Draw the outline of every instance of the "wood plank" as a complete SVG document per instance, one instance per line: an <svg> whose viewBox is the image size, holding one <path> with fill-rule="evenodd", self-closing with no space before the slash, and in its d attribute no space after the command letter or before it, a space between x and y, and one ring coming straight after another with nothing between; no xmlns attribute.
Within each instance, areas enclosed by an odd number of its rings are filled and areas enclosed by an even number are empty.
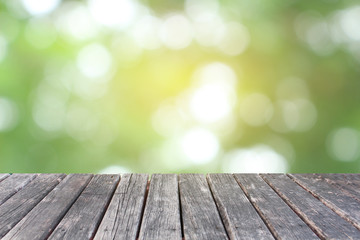
<svg viewBox="0 0 360 240"><path fill-rule="evenodd" d="M6 178L10 176L10 174L6 173L2 174L0 174L0 182Z"/></svg>
<svg viewBox="0 0 360 240"><path fill-rule="evenodd" d="M179 174L179 185L181 204L184 233L185 239L205 239L209 240L214 239L228 239L226 232L208 185L204 175L198 174Z"/></svg>
<svg viewBox="0 0 360 240"><path fill-rule="evenodd" d="M316 175L310 174L290 174L289 176L296 182L308 191L312 193L316 197L327 206L342 217L351 223L360 230L360 205L358 201L351 197L346 195L339 189L324 181Z"/></svg>
<svg viewBox="0 0 360 240"><path fill-rule="evenodd" d="M356 180L357 179L352 180L347 178L347 174L316 174L318 175L326 181L332 185L343 191L348 195L355 198L356 200L360 202L360 181Z"/></svg>
<svg viewBox="0 0 360 240"><path fill-rule="evenodd" d="M121 175L109 175L105 174L103 175L95 175L84 190L79 197L66 214L59 224L55 229L48 239L61 239L65 240L82 239L91 239L100 223L101 219L112 196Z"/></svg>
<svg viewBox="0 0 360 240"><path fill-rule="evenodd" d="M349 173L345 174L330 174L333 175L339 179L346 180L350 182L356 182L357 186L358 185L360 184L360 173Z"/></svg>
<svg viewBox="0 0 360 240"><path fill-rule="evenodd" d="M221 216L230 239L274 239L271 233L242 190L235 179L232 174L208 174L207 179Z"/></svg>
<svg viewBox="0 0 360 240"><path fill-rule="evenodd" d="M265 175L261 175L266 182L276 191L297 214L305 221L320 238L327 239L360 239L360 232L352 225L342 218L296 183L287 176L282 174L267 174Z"/></svg>
<svg viewBox="0 0 360 240"><path fill-rule="evenodd" d="M117 188L95 236L94 240L105 240L110 239L114 240L127 239L136 239L141 220L148 178L148 174L122 174L120 183Z"/></svg>
<svg viewBox="0 0 360 240"><path fill-rule="evenodd" d="M182 239L181 229L180 210L178 188L177 175L173 174L153 174L151 180L148 195L146 202L142 223L140 230L139 239Z"/></svg>
<svg viewBox="0 0 360 240"><path fill-rule="evenodd" d="M0 183L0 205L2 204L18 191L25 186L38 175L36 174L12 174L12 175L6 178L2 181Z"/></svg>
<svg viewBox="0 0 360 240"><path fill-rule="evenodd" d="M46 239L78 197L88 183L92 176L89 174L70 174L62 181L37 205L13 228L3 237L3 240L22 240L35 239L39 240Z"/></svg>
<svg viewBox="0 0 360 240"><path fill-rule="evenodd" d="M328 173L326 174L324 173L320 174L315 174L324 177L331 177L332 180L337 181L344 181L348 183L354 183L354 182L358 184L360 183L360 174L354 174L336 173Z"/></svg>
<svg viewBox="0 0 360 240"><path fill-rule="evenodd" d="M66 176L63 174L41 174L37 177L25 187L11 197L10 199L0 206L0 239L13 227L37 204L62 180Z"/></svg>
<svg viewBox="0 0 360 240"><path fill-rule="evenodd" d="M234 174L238 182L257 210L263 218L277 239L319 239L317 236L280 197L258 174Z"/></svg>

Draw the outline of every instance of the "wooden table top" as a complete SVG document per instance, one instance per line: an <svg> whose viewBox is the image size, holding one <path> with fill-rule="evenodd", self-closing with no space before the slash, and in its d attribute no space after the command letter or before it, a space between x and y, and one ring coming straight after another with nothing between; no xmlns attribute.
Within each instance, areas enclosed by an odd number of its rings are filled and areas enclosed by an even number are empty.
<svg viewBox="0 0 360 240"><path fill-rule="evenodd" d="M73 240L90 239L216 239L360 239L360 174L207 174L153 174L150 179L148 174L125 174L103 175L81 174L0 174L0 238L5 240L12 239L69 239Z"/></svg>

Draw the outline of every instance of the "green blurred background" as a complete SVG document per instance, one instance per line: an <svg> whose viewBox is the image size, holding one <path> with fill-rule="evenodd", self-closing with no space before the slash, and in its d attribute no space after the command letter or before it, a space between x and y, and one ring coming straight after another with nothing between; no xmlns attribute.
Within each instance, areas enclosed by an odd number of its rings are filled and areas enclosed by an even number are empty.
<svg viewBox="0 0 360 240"><path fill-rule="evenodd" d="M1 0L0 5L0 172L87 172L102 173L127 172L357 172L360 168L360 6L358 0L287 1L277 0L150 0L146 1L126 0L98 0L78 1L44 0Z"/></svg>

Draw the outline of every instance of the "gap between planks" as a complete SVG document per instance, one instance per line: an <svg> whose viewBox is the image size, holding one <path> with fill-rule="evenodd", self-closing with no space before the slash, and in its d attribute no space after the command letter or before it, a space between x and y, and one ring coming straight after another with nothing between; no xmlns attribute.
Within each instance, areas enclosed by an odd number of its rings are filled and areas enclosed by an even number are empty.
<svg viewBox="0 0 360 240"><path fill-rule="evenodd" d="M274 238L275 239L280 239L273 228L270 224L266 219L264 215L260 210L256 204L252 201L249 194L246 190L244 186L238 180L234 174L231 175L235 178L235 179L239 186L241 188L248 200L251 204L264 223L269 230L272 235Z"/></svg>
<svg viewBox="0 0 360 240"><path fill-rule="evenodd" d="M140 230L142 224L143 218L145 207L147 201L149 189L151 176L149 176L149 178L147 182L145 193L144 200L142 206L140 221L137 231L136 238L136 240L139 240Z"/></svg>
<svg viewBox="0 0 360 240"><path fill-rule="evenodd" d="M268 184L289 206L321 239L358 239L360 235L359 231L348 221L335 212L307 190L293 179L285 174L261 174L261 176ZM303 199L307 201L301 201L300 199Z"/></svg>
<svg viewBox="0 0 360 240"><path fill-rule="evenodd" d="M115 186L111 194L111 197L109 198L104 210L103 211L102 213L91 237L91 239L94 239L95 236L105 215L114 196L115 192L119 185L122 177L121 178L121 174L120 173L119 179L115 185Z"/></svg>
<svg viewBox="0 0 360 240"><path fill-rule="evenodd" d="M219 214L221 222L224 227L226 235L227 235L228 239L230 239L228 231L226 228L226 225L224 221L226 219L223 219L219 206L216 200L215 199L214 193L212 188L210 187L209 178L208 179L209 174L206 174L206 182L208 186L212 198L215 203L215 204L217 211Z"/></svg>
<svg viewBox="0 0 360 240"><path fill-rule="evenodd" d="M48 234L46 238L47 240L53 232L60 223L61 221L65 216L69 210L74 204L77 200L88 185L94 176L95 175L91 174L91 177L90 177L85 185L78 195L73 201L67 208L65 212L58 222L57 223L51 230ZM66 178L62 179L62 182L64 179ZM49 195L51 193L50 191ZM67 176L69 176L68 174Z"/></svg>
<svg viewBox="0 0 360 240"><path fill-rule="evenodd" d="M178 189L178 193L179 199L178 197L179 204L180 218L181 232L181 236L182 240L185 240L184 230L184 226L182 212L181 197L180 186L179 179L179 175L177 175L177 181Z"/></svg>
<svg viewBox="0 0 360 240"><path fill-rule="evenodd" d="M359 203L357 199L347 195L343 190L332 186L323 179L318 175L303 175L299 176L299 174L288 174L286 175L317 199L334 212L345 220L350 223L360 231L360 218L359 214L360 212ZM323 187L318 190L320 191L315 191L312 185L313 181L320 181L319 185ZM316 180L315 180L317 176L321 178ZM335 196L339 193L339 197ZM345 201L347 206L344 206ZM324 190L328 188L328 191ZM349 209L346 208L349 207Z"/></svg>

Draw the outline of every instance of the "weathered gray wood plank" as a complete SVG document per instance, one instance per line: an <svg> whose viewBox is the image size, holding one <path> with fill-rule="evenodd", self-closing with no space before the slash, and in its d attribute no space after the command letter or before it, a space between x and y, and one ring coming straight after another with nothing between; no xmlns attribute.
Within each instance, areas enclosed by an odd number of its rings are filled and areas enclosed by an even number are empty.
<svg viewBox="0 0 360 240"><path fill-rule="evenodd" d="M70 174L62 181L37 205L13 228L4 236L3 240L23 240L34 239L39 240L46 239L51 232L56 226L71 206L93 176L89 174Z"/></svg>
<svg viewBox="0 0 360 240"><path fill-rule="evenodd" d="M353 226L334 212L288 177L282 174L267 174L265 175L261 175L266 182L277 192L298 215L315 231L317 235L324 239L356 239L360 238L360 232Z"/></svg>
<svg viewBox="0 0 360 240"><path fill-rule="evenodd" d="M319 175L323 177L330 177L332 180L337 181L344 181L348 183L355 183L359 184L360 182L360 174L354 174L336 173L320 173L322 174L317 174L315 175Z"/></svg>
<svg viewBox="0 0 360 240"><path fill-rule="evenodd" d="M351 186L352 186L358 190L359 190L360 186L360 174L352 174L336 173L338 174L331 173L327 174L323 173L321 174L317 174L315 175L320 175L321 177L326 179L330 179L335 182L340 182L345 183Z"/></svg>
<svg viewBox="0 0 360 240"><path fill-rule="evenodd" d="M330 174L328 175L332 175L340 180L344 180L356 183L358 186L360 183L360 173L349 173L345 174Z"/></svg>
<svg viewBox="0 0 360 240"><path fill-rule="evenodd" d="M181 204L184 233L185 239L204 239L208 240L217 239L228 239L227 235L208 185L204 175L196 174L179 174L179 185Z"/></svg>
<svg viewBox="0 0 360 240"><path fill-rule="evenodd" d="M2 181L0 183L0 205L2 204L18 191L25 186L38 175L36 174L12 174L12 175L6 178Z"/></svg>
<svg viewBox="0 0 360 240"><path fill-rule="evenodd" d="M151 180L148 194L139 235L139 239L151 239L155 240L160 239L182 239L181 230L180 210L179 201L177 177L175 174L152 174Z"/></svg>
<svg viewBox="0 0 360 240"><path fill-rule="evenodd" d="M296 182L319 199L327 206L342 217L351 223L360 230L360 205L358 201L351 197L344 194L340 189L336 188L325 181L318 176L313 174L290 174L289 176Z"/></svg>
<svg viewBox="0 0 360 240"><path fill-rule="evenodd" d="M244 191L268 225L274 235L278 239L319 239L316 235L280 197L258 174L233 174Z"/></svg>
<svg viewBox="0 0 360 240"><path fill-rule="evenodd" d="M242 190L235 179L232 174L207 174L207 179L217 205L224 224L230 239L274 239L271 233Z"/></svg>
<svg viewBox="0 0 360 240"><path fill-rule="evenodd" d="M348 195L355 198L356 200L360 202L360 181L356 179L352 180L351 179L347 179L347 174L316 174L318 175L326 181L332 185L343 191Z"/></svg>
<svg viewBox="0 0 360 240"><path fill-rule="evenodd" d="M120 183L117 188L95 236L94 240L105 240L110 239L114 240L127 239L136 239L138 230L140 225L148 178L148 174L122 174Z"/></svg>
<svg viewBox="0 0 360 240"><path fill-rule="evenodd" d="M48 239L60 239L64 240L85 239L91 239L93 236L97 227L100 223L102 217L106 209L105 209L113 193L120 178L120 175L95 175L73 205L72 206L58 225Z"/></svg>
<svg viewBox="0 0 360 240"><path fill-rule="evenodd" d="M6 173L2 174L0 174L0 182L6 178L10 176L10 174Z"/></svg>
<svg viewBox="0 0 360 240"><path fill-rule="evenodd" d="M64 178L65 174L41 174L37 177L25 187L15 194L7 201L4 204L0 205L0 239L13 227L37 204Z"/></svg>

